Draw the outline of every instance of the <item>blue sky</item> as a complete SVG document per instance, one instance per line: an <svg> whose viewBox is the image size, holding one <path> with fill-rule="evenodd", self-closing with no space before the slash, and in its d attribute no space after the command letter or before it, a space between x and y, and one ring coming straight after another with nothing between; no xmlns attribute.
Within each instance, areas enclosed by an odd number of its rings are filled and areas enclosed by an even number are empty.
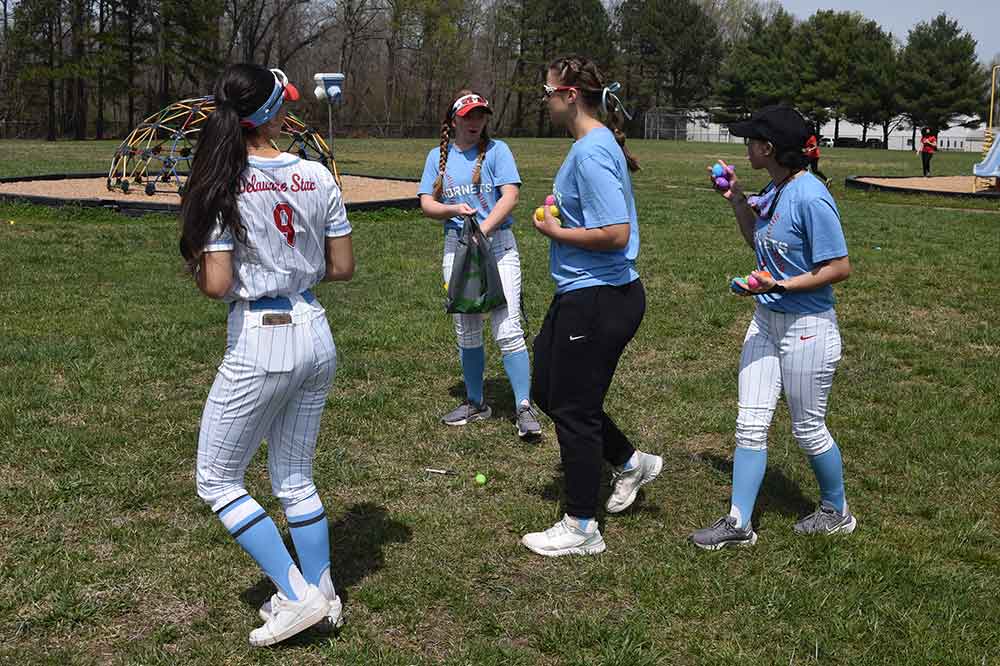
<svg viewBox="0 0 1000 666"><path fill-rule="evenodd" d="M955 20L978 41L977 52L981 61L988 62L1000 52L1000 0L950 0L946 2L930 0L883 0L879 2L855 0L780 0L786 10L800 19L805 19L820 9L831 9L839 11L857 11L878 23L905 44L908 31L918 22L930 20L942 11Z"/></svg>

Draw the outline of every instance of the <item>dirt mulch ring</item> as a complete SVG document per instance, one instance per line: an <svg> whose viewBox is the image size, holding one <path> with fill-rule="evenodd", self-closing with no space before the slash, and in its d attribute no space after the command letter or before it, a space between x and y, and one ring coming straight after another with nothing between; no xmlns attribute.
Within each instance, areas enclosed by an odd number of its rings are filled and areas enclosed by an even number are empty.
<svg viewBox="0 0 1000 666"><path fill-rule="evenodd" d="M145 193L143 184L130 183L130 191L126 193L117 188L111 191L107 189L105 176L97 177L76 178L70 177L57 180L25 180L18 182L0 182L0 199L10 197L20 197L40 203L79 203L85 205L119 206L123 209L179 210L180 200L175 187L169 183L158 183L157 192L151 196ZM396 207L409 207L418 205L417 192L417 183L403 180L357 176L342 175L342 184L345 203L349 209L369 209L378 207L381 202Z"/></svg>
<svg viewBox="0 0 1000 666"><path fill-rule="evenodd" d="M984 196L988 198L1000 196L1000 193L993 191L982 192L977 190L977 178L973 176L906 177L874 177L857 176L848 179L846 186L873 190L902 191L916 193L927 193L966 196Z"/></svg>

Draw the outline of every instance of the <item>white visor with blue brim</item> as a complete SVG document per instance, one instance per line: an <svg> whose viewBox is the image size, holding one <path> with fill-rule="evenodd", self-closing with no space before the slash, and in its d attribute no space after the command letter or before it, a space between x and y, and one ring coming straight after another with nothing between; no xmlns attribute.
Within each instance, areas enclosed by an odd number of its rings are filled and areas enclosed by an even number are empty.
<svg viewBox="0 0 1000 666"><path fill-rule="evenodd" d="M292 101L297 101L300 97L298 90L288 79L281 69L270 69L275 78L275 83L273 91L267 100L259 109L249 116L240 119L240 123L243 127L255 128L265 124L274 118L280 110L285 100Z"/></svg>

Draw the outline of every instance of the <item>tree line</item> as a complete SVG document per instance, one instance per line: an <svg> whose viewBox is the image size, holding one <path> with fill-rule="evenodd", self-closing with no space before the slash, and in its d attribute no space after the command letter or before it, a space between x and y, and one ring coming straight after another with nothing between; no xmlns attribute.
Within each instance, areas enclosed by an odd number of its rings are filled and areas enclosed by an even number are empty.
<svg viewBox="0 0 1000 666"><path fill-rule="evenodd" d="M382 136L435 135L455 90L468 85L488 96L495 106L494 128L507 135L544 136L552 133L540 97L546 64L556 55L580 51L622 83L625 103L638 112L627 130L641 135L644 113L653 108L706 111L725 122L771 102L793 103L817 123L846 120L887 134L900 123L944 129L962 117L982 114L987 103L988 73L976 57L976 41L945 13L915 25L903 44L861 13L822 11L797 22L776 0L511 0L2 0L0 43L0 123L51 139L119 136L148 115L178 99L209 94L213 79L228 62L251 61L283 68L305 93L297 113L321 125L326 110L310 96L312 73L334 70L346 73L345 103L337 111L337 125L344 131Z"/></svg>

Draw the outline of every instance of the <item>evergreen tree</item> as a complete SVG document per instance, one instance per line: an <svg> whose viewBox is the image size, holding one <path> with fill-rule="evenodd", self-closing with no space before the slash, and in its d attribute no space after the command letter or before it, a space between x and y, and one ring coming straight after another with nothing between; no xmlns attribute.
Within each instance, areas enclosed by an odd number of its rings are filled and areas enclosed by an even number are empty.
<svg viewBox="0 0 1000 666"><path fill-rule="evenodd" d="M900 57L899 88L903 109L915 126L928 126L941 130L948 128L960 116L975 116L983 112L988 76L976 56L976 39L960 28L959 24L942 13L929 22L918 23L909 33L907 42Z"/></svg>

